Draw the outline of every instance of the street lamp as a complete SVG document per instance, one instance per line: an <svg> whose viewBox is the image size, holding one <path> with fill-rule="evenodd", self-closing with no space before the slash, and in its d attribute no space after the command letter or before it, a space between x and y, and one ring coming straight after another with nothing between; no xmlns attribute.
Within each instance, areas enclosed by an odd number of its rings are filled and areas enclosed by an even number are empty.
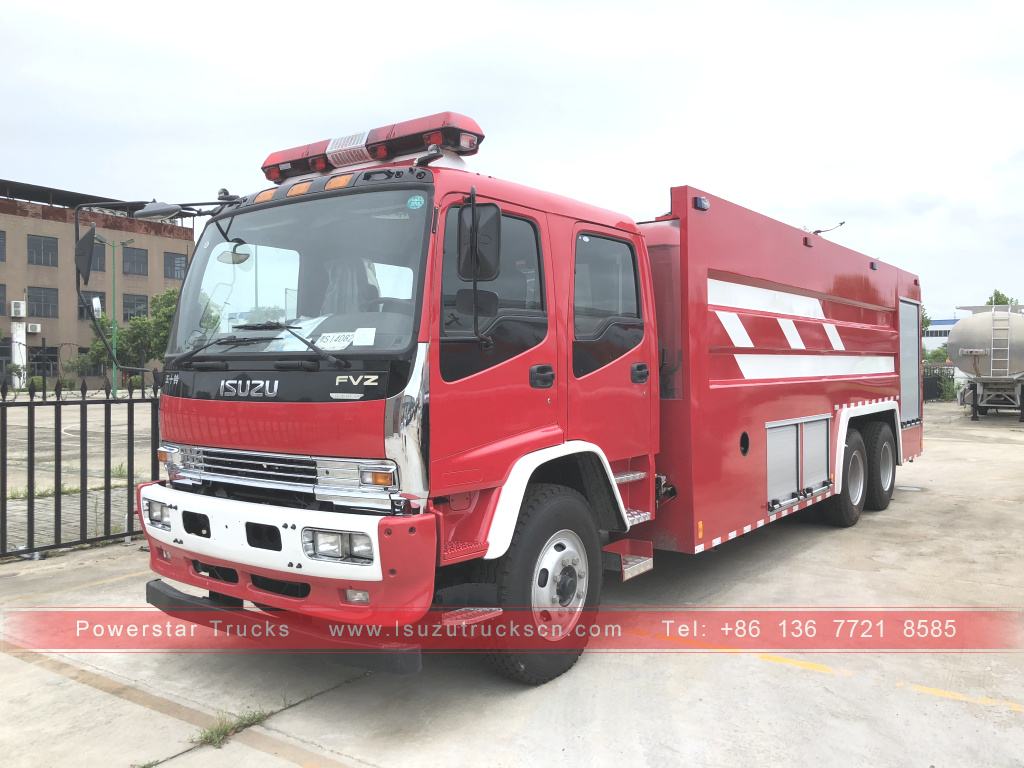
<svg viewBox="0 0 1024 768"><path fill-rule="evenodd" d="M116 337L117 320L116 297L116 249L119 247L124 247L133 243L135 239L130 239L117 243L108 240L101 235L97 233L94 238L101 243L110 246L112 250L112 261L111 265L112 283L112 327L113 377L113 396L117 398L117 382L118 374L116 352L117 354Z"/></svg>

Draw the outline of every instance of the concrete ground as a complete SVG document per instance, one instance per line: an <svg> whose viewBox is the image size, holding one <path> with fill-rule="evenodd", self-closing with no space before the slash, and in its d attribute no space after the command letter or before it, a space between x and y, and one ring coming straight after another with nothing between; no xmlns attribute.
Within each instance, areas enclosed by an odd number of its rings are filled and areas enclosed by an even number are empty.
<svg viewBox="0 0 1024 768"><path fill-rule="evenodd" d="M93 766L165 764L175 767L240 764L258 766L602 765L813 766L1020 766L1024 761L1024 655L1017 653L816 654L589 653L567 674L540 688L522 687L494 675L476 658L425 656L423 672L412 677L362 672L315 654L31 654L10 647L18 638L9 636L0 660L0 761L5 766ZM655 571L625 584L606 582L604 605L672 607L901 606L1024 607L1024 427L1014 414L994 414L975 423L956 405L930 404L925 407L925 456L898 471L896 496L886 512L866 513L855 528L838 530L788 517L700 556L658 553ZM118 544L35 562L0 565L0 606L143 606L148 554ZM230 736L221 750L189 741L221 715L255 710L272 713L263 723Z"/></svg>

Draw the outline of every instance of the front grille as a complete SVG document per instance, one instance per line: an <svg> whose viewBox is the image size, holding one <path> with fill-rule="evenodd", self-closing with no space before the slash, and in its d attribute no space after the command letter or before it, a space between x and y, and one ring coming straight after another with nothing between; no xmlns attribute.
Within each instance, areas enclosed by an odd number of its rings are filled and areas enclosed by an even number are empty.
<svg viewBox="0 0 1024 768"><path fill-rule="evenodd" d="M362 485L360 479L361 472L395 472L394 462L371 459L351 459L281 454L184 445L179 445L173 469L169 470L171 482L185 481L193 483L232 484L255 490L261 489L306 494L311 498L351 507L391 511L391 493L398 491L398 479L392 487Z"/></svg>
<svg viewBox="0 0 1024 768"><path fill-rule="evenodd" d="M182 446L180 456L182 471L185 476L199 480L212 479L224 481L248 482L252 481L272 483L275 487L292 487L296 490L312 492L317 482L317 461L311 457L236 451L202 447Z"/></svg>

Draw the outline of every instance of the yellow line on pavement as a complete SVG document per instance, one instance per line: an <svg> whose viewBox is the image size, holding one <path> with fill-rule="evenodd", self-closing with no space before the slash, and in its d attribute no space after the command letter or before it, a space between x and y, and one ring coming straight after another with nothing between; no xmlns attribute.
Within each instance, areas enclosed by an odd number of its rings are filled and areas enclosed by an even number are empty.
<svg viewBox="0 0 1024 768"><path fill-rule="evenodd" d="M828 674L847 676L852 676L851 672L844 670L837 670L825 665L769 654L758 654L758 659L775 663L785 664L812 671L822 672Z"/></svg>
<svg viewBox="0 0 1024 768"><path fill-rule="evenodd" d="M1006 707L1013 711L1024 712L1024 706L1008 701L1000 701L996 699L988 698L974 698L958 692L934 688L913 684L908 685L905 683L902 682L895 684L899 687L907 687L916 692L938 697L982 705Z"/></svg>

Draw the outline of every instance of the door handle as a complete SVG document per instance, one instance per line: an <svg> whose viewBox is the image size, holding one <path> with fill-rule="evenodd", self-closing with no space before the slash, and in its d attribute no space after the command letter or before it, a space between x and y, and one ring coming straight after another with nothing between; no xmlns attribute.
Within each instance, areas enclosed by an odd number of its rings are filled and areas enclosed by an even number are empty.
<svg viewBox="0 0 1024 768"><path fill-rule="evenodd" d="M638 384L647 382L650 374L648 366L646 363L641 362L639 363L634 363L631 367L631 381Z"/></svg>
<svg viewBox="0 0 1024 768"><path fill-rule="evenodd" d="M555 373L552 365L544 364L532 366L529 371L530 377L530 386L534 388L543 389L547 389L553 386L555 377Z"/></svg>

